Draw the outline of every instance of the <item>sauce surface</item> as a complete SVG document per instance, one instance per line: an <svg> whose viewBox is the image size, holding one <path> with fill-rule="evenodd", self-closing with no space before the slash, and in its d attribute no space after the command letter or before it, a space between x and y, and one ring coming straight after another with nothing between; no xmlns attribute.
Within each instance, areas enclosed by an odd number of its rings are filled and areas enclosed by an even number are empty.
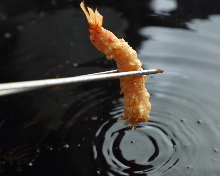
<svg viewBox="0 0 220 176"><path fill-rule="evenodd" d="M140 1L130 0L120 4L115 1L100 1L93 5L98 7L105 18L105 27L113 32L120 38L124 38L138 53L144 69L153 68L161 68L167 71L162 74L148 76L148 90L151 95L152 108L149 122L137 125L135 132L121 121L117 123L117 118L123 115L122 96L120 96L119 80L114 80L82 84L52 87L5 97L0 97L0 175L46 176L53 175L80 175L84 176L91 175L142 175L146 176L161 175L166 176L219 175L220 153L220 116L220 96L219 92L220 88L220 49L220 2L214 1L168 1L164 0ZM1 0L0 4L4 10L0 9L0 55L1 61L0 68L1 82L16 81L71 76L116 69L115 61L106 61L105 56L96 51L88 39L87 24L79 6L79 2L73 1L47 1L34 3L27 1L22 6L15 0L9 4ZM131 13L132 8L136 10Z"/></svg>

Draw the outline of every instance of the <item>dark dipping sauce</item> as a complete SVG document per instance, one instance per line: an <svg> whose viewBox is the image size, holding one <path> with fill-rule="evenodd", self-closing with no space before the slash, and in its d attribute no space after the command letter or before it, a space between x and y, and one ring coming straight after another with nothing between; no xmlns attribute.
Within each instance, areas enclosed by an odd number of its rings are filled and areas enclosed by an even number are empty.
<svg viewBox="0 0 220 176"><path fill-rule="evenodd" d="M90 175L117 176L125 175L136 176L220 176L220 93L220 1L214 0L138 0L125 0L121 1L111 0L85 1L90 7L96 7L104 17L104 27L114 33L119 38L123 38L137 51L144 68L160 68L166 71L162 74L148 76L147 88L151 96L152 109L149 122L137 125L137 129L133 131L130 126L126 126L123 121L117 122L117 118L123 115L122 95L120 93L119 80L114 80L59 86L55 86L9 96L0 97L0 175L15 176L49 176L53 175L66 176L86 176ZM79 7L80 1L72 0L31 0L0 0L0 82L20 81L73 76L115 69L116 65L114 61L109 61L89 42L88 26L85 16Z"/></svg>

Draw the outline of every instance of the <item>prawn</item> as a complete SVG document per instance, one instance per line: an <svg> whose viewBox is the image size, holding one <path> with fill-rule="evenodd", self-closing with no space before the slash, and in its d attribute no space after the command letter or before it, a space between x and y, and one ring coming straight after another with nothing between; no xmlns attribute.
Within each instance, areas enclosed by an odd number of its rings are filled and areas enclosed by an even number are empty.
<svg viewBox="0 0 220 176"><path fill-rule="evenodd" d="M90 39L94 46L100 51L105 54L107 59L113 59L116 61L118 69L121 72L142 70L142 64L138 58L136 51L132 49L124 39L119 39L111 32L107 30L102 27L103 23L103 16L99 13L97 9L94 12L90 7L85 8L84 2L81 2L80 6L82 9L87 19L90 29L89 28ZM145 75L129 77L124 78L120 78L120 82L121 92L124 96L123 102L124 106L124 113L123 117L117 119L120 120L126 120L126 125L130 124L133 126L132 129L135 129L136 124L148 121L151 107L151 103L149 101L150 95L145 87L146 79L147 79Z"/></svg>

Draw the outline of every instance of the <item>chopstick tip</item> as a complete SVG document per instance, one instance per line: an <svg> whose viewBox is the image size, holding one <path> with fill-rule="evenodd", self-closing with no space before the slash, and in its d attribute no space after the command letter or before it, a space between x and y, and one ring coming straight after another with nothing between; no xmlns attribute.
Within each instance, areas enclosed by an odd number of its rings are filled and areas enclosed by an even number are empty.
<svg viewBox="0 0 220 176"><path fill-rule="evenodd" d="M159 73L163 73L164 71L164 69L157 69L155 70Z"/></svg>

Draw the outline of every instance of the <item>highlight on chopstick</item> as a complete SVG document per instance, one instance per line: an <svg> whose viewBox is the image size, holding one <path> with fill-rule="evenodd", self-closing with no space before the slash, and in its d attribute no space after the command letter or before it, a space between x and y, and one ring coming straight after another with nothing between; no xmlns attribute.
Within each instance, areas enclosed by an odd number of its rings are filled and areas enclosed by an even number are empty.
<svg viewBox="0 0 220 176"><path fill-rule="evenodd" d="M117 62L118 70L121 72L142 70L142 64L138 58L136 51L132 49L124 39L119 39L111 32L107 30L102 27L103 23L103 16L99 13L97 9L95 11L88 7L86 8L83 1L80 5L87 19L90 29L89 28L90 39L94 46L100 51L105 54L107 59L113 59ZM135 129L136 124L148 121L151 108L151 104L149 101L150 95L145 87L146 78L145 74L140 76L120 78L120 83L121 91L124 95L124 101L123 99L124 109L124 116L117 120L126 120L126 124L130 124L134 127L131 129ZM164 70L158 70L161 72Z"/></svg>

